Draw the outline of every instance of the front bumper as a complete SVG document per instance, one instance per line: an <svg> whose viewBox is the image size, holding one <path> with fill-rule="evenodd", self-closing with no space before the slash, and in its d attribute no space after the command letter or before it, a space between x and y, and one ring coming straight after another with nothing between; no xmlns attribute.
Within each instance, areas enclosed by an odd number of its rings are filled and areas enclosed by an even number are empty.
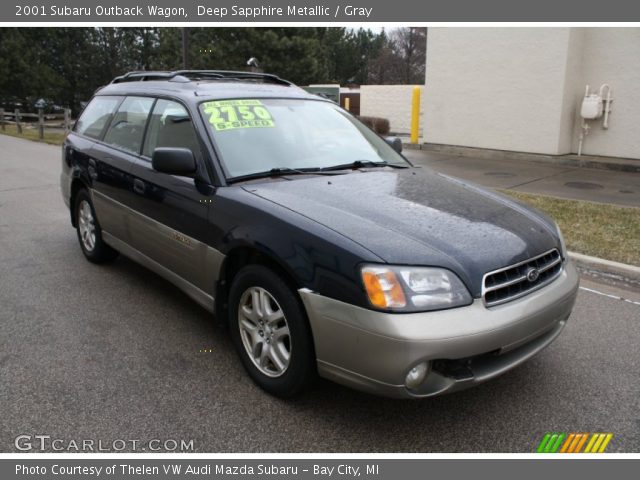
<svg viewBox="0 0 640 480"><path fill-rule="evenodd" d="M487 309L479 298L467 307L424 313L395 314L368 310L319 295L305 289L299 291L305 305L313 333L319 374L324 377L353 388L384 396L404 398L426 397L461 390L493 378L522 363L550 344L562 331L575 302L579 281L578 274L572 263L566 260L564 268L558 278L545 287L517 300ZM411 390L405 387L406 374L420 362L431 362L433 369L419 387Z"/></svg>

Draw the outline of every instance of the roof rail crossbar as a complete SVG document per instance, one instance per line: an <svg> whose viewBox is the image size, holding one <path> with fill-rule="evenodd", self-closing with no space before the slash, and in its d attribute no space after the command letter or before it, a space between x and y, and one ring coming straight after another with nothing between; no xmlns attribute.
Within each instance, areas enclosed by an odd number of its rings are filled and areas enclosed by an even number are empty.
<svg viewBox="0 0 640 480"><path fill-rule="evenodd" d="M132 71L120 76L114 78L111 83L118 83L134 81L156 80L165 79L169 79L173 77L172 72L160 71Z"/></svg>
<svg viewBox="0 0 640 480"><path fill-rule="evenodd" d="M183 79L203 79L201 78L214 79L247 80L260 80L267 82L290 86L294 84L277 76L272 74L254 72L238 71L214 70L177 70L175 71L133 71L117 77L113 79L111 83L119 83L135 81L168 80L177 79L176 77L183 77Z"/></svg>

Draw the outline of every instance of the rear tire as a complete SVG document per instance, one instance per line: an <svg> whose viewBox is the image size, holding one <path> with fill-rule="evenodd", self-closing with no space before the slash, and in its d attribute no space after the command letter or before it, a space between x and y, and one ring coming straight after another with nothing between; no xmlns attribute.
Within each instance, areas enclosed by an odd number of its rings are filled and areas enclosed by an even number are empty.
<svg viewBox="0 0 640 480"><path fill-rule="evenodd" d="M241 269L233 280L229 296L229 327L235 347L245 368L255 383L270 394L284 398L294 396L308 387L317 377L312 337L306 314L295 291L275 272L261 265L250 265Z"/></svg>
<svg viewBox="0 0 640 480"><path fill-rule="evenodd" d="M112 261L118 256L118 252L105 243L102 237L102 233L89 193L83 189L77 193L74 208L75 221L77 234L81 249L85 257L90 261L94 263L103 263Z"/></svg>

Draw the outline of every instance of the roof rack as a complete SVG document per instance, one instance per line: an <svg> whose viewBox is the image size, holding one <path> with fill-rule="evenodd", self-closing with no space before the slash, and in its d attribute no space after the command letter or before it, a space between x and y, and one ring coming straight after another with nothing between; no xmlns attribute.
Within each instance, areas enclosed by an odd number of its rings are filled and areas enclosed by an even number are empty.
<svg viewBox="0 0 640 480"><path fill-rule="evenodd" d="M189 82L195 80L261 80L266 83L273 83L283 85L292 86L292 83L277 76L272 74L241 71L209 70L177 70L175 71L133 71L117 77L112 80L112 84L137 81L152 81L163 80L179 82Z"/></svg>

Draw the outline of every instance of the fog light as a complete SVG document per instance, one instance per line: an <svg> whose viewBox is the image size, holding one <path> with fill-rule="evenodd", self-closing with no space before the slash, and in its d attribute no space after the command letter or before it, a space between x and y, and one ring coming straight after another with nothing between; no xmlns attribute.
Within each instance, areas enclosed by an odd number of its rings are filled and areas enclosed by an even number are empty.
<svg viewBox="0 0 640 480"><path fill-rule="evenodd" d="M413 367L408 373L405 380L405 386L410 389L416 389L424 380L426 376L429 371L429 363L423 362Z"/></svg>

